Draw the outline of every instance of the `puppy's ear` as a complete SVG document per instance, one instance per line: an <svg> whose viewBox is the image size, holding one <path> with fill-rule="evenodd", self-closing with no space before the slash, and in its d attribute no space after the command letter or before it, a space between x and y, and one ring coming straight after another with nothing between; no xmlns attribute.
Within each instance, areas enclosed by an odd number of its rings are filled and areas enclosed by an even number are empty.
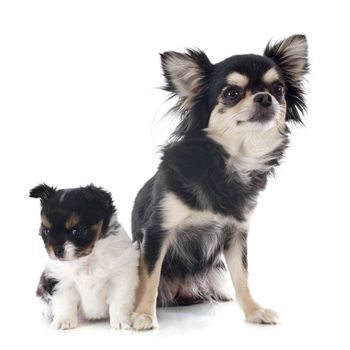
<svg viewBox="0 0 350 350"><path fill-rule="evenodd" d="M264 54L267 57L271 58L280 69L286 84L286 92L287 110L286 121L291 120L297 122L302 122L300 114L306 111L305 96L305 92L303 88L303 83L305 76L309 71L308 54L308 49L307 40L305 35L297 34L299 35L294 35L274 44L269 43L265 49Z"/></svg>
<svg viewBox="0 0 350 350"><path fill-rule="evenodd" d="M35 187L30 190L30 192L29 197L36 198L40 198L42 204L46 201L56 192L56 188L52 187L49 186L44 183L42 183Z"/></svg>
<svg viewBox="0 0 350 350"><path fill-rule="evenodd" d="M82 189L86 199L97 204L103 211L104 218L102 228L103 233L107 231L108 226L113 213L116 213L116 209L113 203L112 197L110 193L104 190L103 188L94 186L95 185L91 184L83 188Z"/></svg>
<svg viewBox="0 0 350 350"><path fill-rule="evenodd" d="M90 201L96 201L99 205L104 210L107 212L111 212L115 211L112 198L110 193L100 187L96 187L95 185L91 184L82 189L86 199Z"/></svg>

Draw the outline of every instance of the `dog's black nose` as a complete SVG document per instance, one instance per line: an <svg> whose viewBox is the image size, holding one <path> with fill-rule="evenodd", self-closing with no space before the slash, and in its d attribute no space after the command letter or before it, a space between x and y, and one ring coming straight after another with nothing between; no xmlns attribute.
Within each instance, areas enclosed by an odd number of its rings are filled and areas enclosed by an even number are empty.
<svg viewBox="0 0 350 350"><path fill-rule="evenodd" d="M258 103L262 106L264 107L268 107L272 105L272 98L270 94L266 93L258 93L254 98L254 102Z"/></svg>
<svg viewBox="0 0 350 350"><path fill-rule="evenodd" d="M59 258L63 256L64 252L64 248L62 247L55 247L54 250L54 254L57 255L55 256Z"/></svg>

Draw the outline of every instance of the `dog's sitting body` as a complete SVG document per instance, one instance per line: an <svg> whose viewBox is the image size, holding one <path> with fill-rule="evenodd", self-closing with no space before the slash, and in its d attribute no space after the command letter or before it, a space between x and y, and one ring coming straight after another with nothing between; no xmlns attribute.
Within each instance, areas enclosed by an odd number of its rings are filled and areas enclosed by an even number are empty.
<svg viewBox="0 0 350 350"><path fill-rule="evenodd" d="M237 299L246 316L246 320L251 322L273 324L279 322L276 313L259 305L251 296L248 285L246 244L250 218L254 210L259 192L265 188L267 179L279 162L288 144L288 122L301 122L300 113L305 110L303 83L304 75L308 72L307 45L305 35L295 35L276 44L267 46L263 56L253 55L233 56L213 66L203 52L190 50L186 53L167 52L161 55L163 69L167 84L165 89L179 98L174 111L180 115L180 121L168 145L164 148L162 159L157 172L138 193L133 210L132 227L133 239L141 243L140 282L137 306L132 318L135 329L147 329L157 327L156 302L161 305L187 304L205 300L227 300L231 298L225 286L224 265L220 255L224 255L236 292Z"/></svg>

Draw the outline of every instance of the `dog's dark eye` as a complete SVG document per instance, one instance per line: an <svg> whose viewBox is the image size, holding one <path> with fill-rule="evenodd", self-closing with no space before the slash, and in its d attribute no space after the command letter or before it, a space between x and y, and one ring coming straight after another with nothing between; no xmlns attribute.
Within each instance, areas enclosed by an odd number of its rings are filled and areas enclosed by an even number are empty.
<svg viewBox="0 0 350 350"><path fill-rule="evenodd" d="M231 87L227 88L224 92L224 98L231 101L234 101L241 97L243 91L242 90L240 87L234 86L236 87Z"/></svg>
<svg viewBox="0 0 350 350"><path fill-rule="evenodd" d="M77 238L78 237L81 235L81 230L79 228L75 228L71 230L71 235L72 233L73 237Z"/></svg>
<svg viewBox="0 0 350 350"><path fill-rule="evenodd" d="M50 229L44 228L43 231L42 231L45 236L48 236L50 233L51 232Z"/></svg>
<svg viewBox="0 0 350 350"><path fill-rule="evenodd" d="M271 91L273 94L274 95L279 98L280 96L281 98L284 94L284 87L281 83L277 83L272 86Z"/></svg>

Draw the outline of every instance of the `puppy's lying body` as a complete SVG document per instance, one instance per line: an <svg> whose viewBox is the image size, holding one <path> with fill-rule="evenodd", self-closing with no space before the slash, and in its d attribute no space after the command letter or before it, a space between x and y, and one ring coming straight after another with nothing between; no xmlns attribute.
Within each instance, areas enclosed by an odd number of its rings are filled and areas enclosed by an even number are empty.
<svg viewBox="0 0 350 350"><path fill-rule="evenodd" d="M109 318L112 328L128 328L130 324L130 317L134 306L135 292L138 281L138 267L139 253L124 230L118 222L114 206L110 194L103 190L92 185L82 188L63 190L58 191L45 185L40 185L31 190L31 197L41 198L42 205L40 233L50 258L41 277L37 291L37 295L42 301L43 313L48 319L52 319L52 326L57 329L69 329L77 326L79 317L91 320Z"/></svg>
<svg viewBox="0 0 350 350"><path fill-rule="evenodd" d="M156 301L162 305L186 304L206 300L227 300L231 298L225 287L224 266L220 256L224 255L236 292L237 299L249 322L274 324L278 322L277 316L272 310L261 307L252 297L248 286L246 242L250 219L256 205L258 194L265 188L268 177L279 163L288 144L289 131L287 122L301 122L300 114L305 108L303 84L304 75L308 72L307 45L305 35L295 35L276 44L267 46L263 56L253 55L243 55L233 56L217 64L212 64L203 52L190 50L186 53L168 52L161 55L167 90L179 99L173 111L179 114L180 121L169 144L163 149L163 156L157 172L142 188L136 198L133 211L133 239L141 243L140 282L137 307L133 317L133 324L136 329L147 329L157 327L156 310Z"/></svg>

